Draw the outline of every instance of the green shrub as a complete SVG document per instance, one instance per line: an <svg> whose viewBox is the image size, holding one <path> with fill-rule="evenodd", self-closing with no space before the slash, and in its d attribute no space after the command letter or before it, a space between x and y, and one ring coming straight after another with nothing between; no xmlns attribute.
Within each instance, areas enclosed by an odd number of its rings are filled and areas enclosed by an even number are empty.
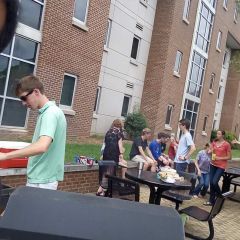
<svg viewBox="0 0 240 240"><path fill-rule="evenodd" d="M211 135L210 141L212 142L216 139L217 135L217 131L216 130L212 130Z"/></svg>
<svg viewBox="0 0 240 240"><path fill-rule="evenodd" d="M133 112L128 114L125 120L124 126L127 133L129 139L133 139L141 135L142 130L147 127L147 124L145 116L142 113L138 112Z"/></svg>

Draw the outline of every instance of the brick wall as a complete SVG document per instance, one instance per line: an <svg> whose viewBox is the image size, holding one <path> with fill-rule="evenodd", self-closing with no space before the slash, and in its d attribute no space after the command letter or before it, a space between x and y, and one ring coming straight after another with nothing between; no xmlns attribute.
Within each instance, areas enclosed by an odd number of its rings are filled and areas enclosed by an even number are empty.
<svg viewBox="0 0 240 240"><path fill-rule="evenodd" d="M90 170L86 171L68 172L66 172L64 177L64 181L59 184L58 190L65 191L74 192L85 193L89 193L96 192L98 188L98 170ZM26 185L26 175L13 175L11 176L5 176L1 177L1 182L4 184L14 187L22 186Z"/></svg>
<svg viewBox="0 0 240 240"><path fill-rule="evenodd" d="M45 90L47 96L58 103L60 102L62 84L63 82L64 73L69 73L78 76L77 86L73 102L73 109L77 114L74 116L67 115L68 129L68 139L78 139L90 136L90 130L95 98L99 77L102 58L105 34L107 27L107 22L109 14L110 0L90 0L87 18L87 23L88 31L85 31L72 24L74 8L74 0L64 1L66 0L52 0L45 3L44 19L42 29L42 41L37 61L36 75L44 82ZM31 136L35 126L37 113L30 112L27 127L28 131L24 134ZM16 131L11 135L1 132L5 139L17 137L20 132Z"/></svg>
<svg viewBox="0 0 240 240"><path fill-rule="evenodd" d="M147 119L150 126L154 131L155 136L159 131L163 131L165 127L165 122L168 104L173 104L174 106L171 123L172 131L176 133L178 128L178 122L181 117L181 108L191 47L196 17L198 1L191 1L191 5L189 19L189 24L183 21L183 15L184 1L174 1L158 1L157 6L153 32L146 74L141 108ZM224 10L222 2L218 1L209 51L209 57L204 78L204 82L196 129L195 141L199 148L208 142L211 134L213 118L217 96L222 66L222 63L227 40L227 36L230 32L240 43L240 23L234 23L234 13L235 5L234 1L228 1L228 11ZM180 77L173 76L173 71L177 49L183 53L180 73ZM223 33L221 49L223 50L220 53L216 51L217 36L220 29ZM214 88L214 94L209 94L210 78L212 73L216 73L216 78ZM208 116L208 120L206 130L207 136L202 135L204 116ZM229 94L225 94L225 98L228 98ZM238 100L235 98L232 105ZM240 111L236 107L234 111Z"/></svg>

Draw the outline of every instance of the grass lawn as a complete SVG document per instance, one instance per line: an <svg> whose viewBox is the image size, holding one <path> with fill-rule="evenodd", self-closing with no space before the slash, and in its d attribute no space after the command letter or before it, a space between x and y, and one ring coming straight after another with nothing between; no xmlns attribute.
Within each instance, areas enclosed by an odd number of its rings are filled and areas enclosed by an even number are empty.
<svg viewBox="0 0 240 240"><path fill-rule="evenodd" d="M93 144L89 143L84 143L86 144L67 144L66 149L66 153L65 162L70 163L68 162L73 162L74 156L77 155L81 155L95 158L97 161L100 157L100 154L101 144L96 144L98 143ZM124 159L129 160L129 154L131 147L131 143L129 142L127 143L125 143L124 146L126 150L124 155ZM233 158L240 158L240 150L233 150L232 152ZM196 151L193 156L192 158L195 158L197 154L198 151Z"/></svg>

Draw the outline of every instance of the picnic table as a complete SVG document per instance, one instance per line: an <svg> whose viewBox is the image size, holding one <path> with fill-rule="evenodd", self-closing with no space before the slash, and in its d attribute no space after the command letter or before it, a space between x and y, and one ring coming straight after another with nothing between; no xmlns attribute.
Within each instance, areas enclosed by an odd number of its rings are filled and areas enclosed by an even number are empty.
<svg viewBox="0 0 240 240"><path fill-rule="evenodd" d="M231 167L227 169L226 170L223 175L223 179L222 192L224 193L229 191L230 189L232 179L239 177L240 177L240 168L238 167Z"/></svg>
<svg viewBox="0 0 240 240"><path fill-rule="evenodd" d="M75 193L57 191L26 187L21 187L14 191L10 198L4 215L0 220L0 233L1 239L22 240L42 239L61 240L73 240L77 239L86 240L131 240L135 239L140 240L144 240L148 239L155 240L174 240L172 239L184 240L184 231L181 219L177 211L171 208L109 198L103 198Z"/></svg>
<svg viewBox="0 0 240 240"><path fill-rule="evenodd" d="M190 190L190 189L192 185L190 181L186 180L182 181L178 181L178 180L174 183L167 183L159 179L158 180L157 174L149 171L140 170L136 169L128 169L128 170L125 175L127 178L140 183L148 186L150 190L149 203L151 204L155 204L160 205L161 198L164 191L171 190Z"/></svg>

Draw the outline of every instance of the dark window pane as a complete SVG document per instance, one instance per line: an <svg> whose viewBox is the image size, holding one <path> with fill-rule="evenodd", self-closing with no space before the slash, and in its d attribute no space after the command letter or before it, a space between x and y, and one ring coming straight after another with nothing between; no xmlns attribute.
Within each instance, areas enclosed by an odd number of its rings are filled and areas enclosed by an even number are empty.
<svg viewBox="0 0 240 240"><path fill-rule="evenodd" d="M187 110L188 110L192 111L193 109L194 102L189 100L188 101Z"/></svg>
<svg viewBox="0 0 240 240"><path fill-rule="evenodd" d="M190 133L194 139L194 132L196 131L190 130Z"/></svg>
<svg viewBox="0 0 240 240"><path fill-rule="evenodd" d="M4 93L5 86L7 73L9 59L7 57L1 56L0 57L0 95L3 95Z"/></svg>
<svg viewBox="0 0 240 240"><path fill-rule="evenodd" d="M98 105L98 101L100 92L100 88L97 88L97 91L95 100L94 109L94 113L97 109Z"/></svg>
<svg viewBox="0 0 240 240"><path fill-rule="evenodd" d="M206 118L205 116L203 126L203 131L206 131L207 120L207 116Z"/></svg>
<svg viewBox="0 0 240 240"><path fill-rule="evenodd" d="M75 0L75 6L74 17L83 22L85 22L87 8L87 4L88 0Z"/></svg>
<svg viewBox="0 0 240 240"><path fill-rule="evenodd" d="M187 111L186 112L185 118L189 120L191 123L192 113L188 111Z"/></svg>
<svg viewBox="0 0 240 240"><path fill-rule="evenodd" d="M0 98L0 114L2 109L2 104L3 100L4 99Z"/></svg>
<svg viewBox="0 0 240 240"><path fill-rule="evenodd" d="M6 99L4 109L2 121L2 125L9 126L21 127L25 127L26 116L27 112L27 108L22 105L21 101Z"/></svg>
<svg viewBox="0 0 240 240"><path fill-rule="evenodd" d="M42 5L31 0L21 0L19 17L19 21L24 24L33 28L39 30L40 28L41 21L42 11L43 6Z"/></svg>
<svg viewBox="0 0 240 240"><path fill-rule="evenodd" d="M26 39L18 36L16 36L15 41L14 47L13 56L21 59L26 60L33 62L35 61L36 54L37 50L37 43Z"/></svg>
<svg viewBox="0 0 240 240"><path fill-rule="evenodd" d="M191 129L195 129L196 124L197 114L193 113L192 115L191 128L190 126Z"/></svg>
<svg viewBox="0 0 240 240"><path fill-rule="evenodd" d="M201 92L202 87L198 85L196 89L196 97L200 98Z"/></svg>
<svg viewBox="0 0 240 240"><path fill-rule="evenodd" d="M72 105L72 101L74 92L75 82L76 79L73 77L66 75L65 75L62 89L62 93L60 103L62 105L71 107Z"/></svg>
<svg viewBox="0 0 240 240"><path fill-rule="evenodd" d="M172 110L172 106L170 104L167 109L166 121L165 122L166 125L170 125L171 121Z"/></svg>
<svg viewBox="0 0 240 240"><path fill-rule="evenodd" d="M18 60L12 60L11 68L10 73L8 85L7 92L7 96L14 97L15 97L15 93L14 89L15 85L17 79L21 79L23 77L33 73L34 71L34 65L22 62Z"/></svg>
<svg viewBox="0 0 240 240"><path fill-rule="evenodd" d="M199 105L198 103L195 103L194 106L194 112L196 112L197 114Z"/></svg>
<svg viewBox="0 0 240 240"><path fill-rule="evenodd" d="M10 55L11 48L12 42L12 40L3 51L4 54Z"/></svg>
<svg viewBox="0 0 240 240"><path fill-rule="evenodd" d="M131 58L132 58L136 59L137 57L138 47L139 43L139 39L138 39L134 37L133 40L131 54Z"/></svg>
<svg viewBox="0 0 240 240"><path fill-rule="evenodd" d="M123 103L121 116L127 116L128 112L129 105L130 99L129 97L125 96L124 97Z"/></svg>

